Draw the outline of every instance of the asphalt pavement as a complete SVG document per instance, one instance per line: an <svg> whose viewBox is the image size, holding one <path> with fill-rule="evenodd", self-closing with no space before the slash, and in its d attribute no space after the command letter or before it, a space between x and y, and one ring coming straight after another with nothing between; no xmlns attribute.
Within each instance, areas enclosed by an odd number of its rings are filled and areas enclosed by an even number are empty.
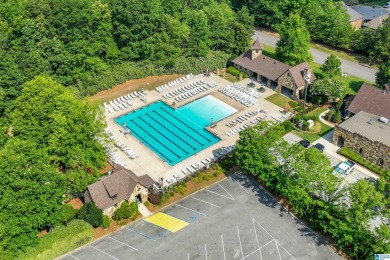
<svg viewBox="0 0 390 260"><path fill-rule="evenodd" d="M360 78L366 81L375 82L376 74L377 70L361 65L357 63L340 58L342 64L341 66L341 70L348 75L352 75ZM256 30L253 38L259 37L260 42L270 46L275 47L277 42L279 38L262 31ZM323 64L327 58L330 54L321 51L310 47L310 51L313 57L313 61L317 63Z"/></svg>
<svg viewBox="0 0 390 260"><path fill-rule="evenodd" d="M320 236L287 211L253 179L238 173L229 178L200 191L162 210L166 214L189 223L187 226L174 233L143 220L138 221L114 233L70 253L60 258L64 260L132 259L136 260L149 259L169 260L176 259L218 259L225 260L229 259L252 260L256 259L269 260L322 259L341 259L335 252L331 250L327 242Z"/></svg>

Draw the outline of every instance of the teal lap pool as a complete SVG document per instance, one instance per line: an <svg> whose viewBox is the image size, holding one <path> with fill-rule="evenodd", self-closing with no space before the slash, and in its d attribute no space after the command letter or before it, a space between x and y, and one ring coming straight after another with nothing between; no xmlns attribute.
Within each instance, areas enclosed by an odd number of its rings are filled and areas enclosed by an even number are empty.
<svg viewBox="0 0 390 260"><path fill-rule="evenodd" d="M182 161L216 143L221 139L204 128L210 124L210 121L216 122L236 112L237 110L212 96L207 96L175 110L164 102L158 101L128 114L115 118L115 121L124 128L131 131L131 134L144 144L166 162L172 166Z"/></svg>

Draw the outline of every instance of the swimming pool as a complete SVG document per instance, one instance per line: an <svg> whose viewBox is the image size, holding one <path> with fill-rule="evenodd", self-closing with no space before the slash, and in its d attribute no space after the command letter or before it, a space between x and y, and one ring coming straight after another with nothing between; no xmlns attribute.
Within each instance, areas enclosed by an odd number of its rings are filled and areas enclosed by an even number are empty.
<svg viewBox="0 0 390 260"><path fill-rule="evenodd" d="M222 101L214 97L215 96L208 95L179 108L176 111L189 119L199 126L203 128L210 125L211 120L214 122L216 122L238 111L238 110L228 105Z"/></svg>
<svg viewBox="0 0 390 260"><path fill-rule="evenodd" d="M131 134L144 144L162 159L172 166L216 143L221 140L217 136L206 130L204 126L209 124L210 119L205 120L212 117L215 122L227 116L227 112L222 110L234 111L229 114L233 113L238 110L230 110L231 107L222 102L211 111L203 110L208 116L201 115L196 108L198 106L204 106L215 99L211 99L206 96L206 101L195 101L176 110L161 101L156 102L128 114L115 118L115 121L124 128L131 131ZM199 110L203 109L199 107Z"/></svg>

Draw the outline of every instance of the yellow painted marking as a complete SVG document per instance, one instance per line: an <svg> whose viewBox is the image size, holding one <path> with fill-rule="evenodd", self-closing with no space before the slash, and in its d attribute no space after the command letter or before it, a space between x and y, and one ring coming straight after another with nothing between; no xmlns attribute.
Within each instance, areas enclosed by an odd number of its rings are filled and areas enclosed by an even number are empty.
<svg viewBox="0 0 390 260"><path fill-rule="evenodd" d="M189 223L179 219L166 214L161 212L159 212L145 219L148 222L161 227L173 233L174 233L190 224Z"/></svg>

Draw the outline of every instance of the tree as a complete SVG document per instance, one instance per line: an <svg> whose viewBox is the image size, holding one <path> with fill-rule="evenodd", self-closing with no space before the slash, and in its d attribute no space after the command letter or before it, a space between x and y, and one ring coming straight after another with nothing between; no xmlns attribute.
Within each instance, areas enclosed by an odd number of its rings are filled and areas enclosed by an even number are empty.
<svg viewBox="0 0 390 260"><path fill-rule="evenodd" d="M383 196L380 192L376 191L375 186L371 183L366 180L360 180L351 185L348 191L349 195L349 199L348 204L349 208L348 213L350 217L354 219L358 223L366 223L374 216L379 214L378 208L380 209L383 204Z"/></svg>
<svg viewBox="0 0 390 260"><path fill-rule="evenodd" d="M101 209L97 208L95 204L91 202L86 202L80 210L76 216L76 218L81 219L92 225L93 227L97 227L102 225L103 221L103 212Z"/></svg>
<svg viewBox="0 0 390 260"><path fill-rule="evenodd" d="M331 78L335 76L340 76L341 71L340 66L341 66L341 62L339 58L338 58L333 54L331 54L326 60L324 64L321 66L321 70L325 73L324 74Z"/></svg>
<svg viewBox="0 0 390 260"><path fill-rule="evenodd" d="M0 239L4 252L11 255L7 259L13 259L16 253L20 251L24 251L27 247L36 243L37 235L38 231L56 224L60 222L61 218L60 206L62 201L62 197L66 189L64 177L49 162L49 158L45 151L37 148L36 144L28 141L24 141L14 137L8 141L0 153Z"/></svg>
<svg viewBox="0 0 390 260"><path fill-rule="evenodd" d="M81 101L76 99L66 88L47 77L36 77L35 79L25 84L21 95L16 101L17 107L11 116L14 136L21 138L35 144L38 148L46 151L52 163L66 173L69 181L68 186L71 191L81 191L89 184L94 181L93 175L98 173L98 171L103 164L106 157L102 146L97 140L97 138L104 138L103 131L105 125L102 112L96 105L91 105L88 101Z"/></svg>
<svg viewBox="0 0 390 260"><path fill-rule="evenodd" d="M381 87L384 88L385 84L389 84L390 82L390 62L386 62L381 64L377 73L376 74L376 84Z"/></svg>
<svg viewBox="0 0 390 260"><path fill-rule="evenodd" d="M334 79L321 79L313 82L310 87L310 93L314 96L321 96L325 97L327 101L333 101L339 98L342 98L344 94L345 90L345 86L339 81Z"/></svg>
<svg viewBox="0 0 390 260"><path fill-rule="evenodd" d="M278 31L280 34L280 39L277 43L276 52L276 57L281 60L291 65L296 65L301 63L305 61L311 61L312 57L309 51L310 47L310 35L308 30L306 29L304 20L297 14L292 14L287 18L285 19L279 27Z"/></svg>

